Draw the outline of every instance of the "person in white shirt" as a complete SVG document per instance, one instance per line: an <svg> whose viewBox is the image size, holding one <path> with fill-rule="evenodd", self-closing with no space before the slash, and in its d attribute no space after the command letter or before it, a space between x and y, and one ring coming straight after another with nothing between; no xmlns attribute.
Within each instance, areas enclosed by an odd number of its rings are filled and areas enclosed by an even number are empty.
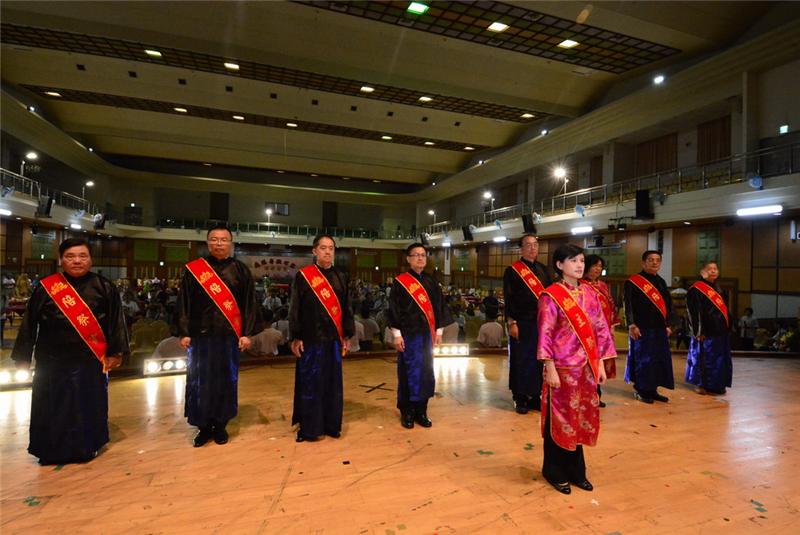
<svg viewBox="0 0 800 535"><path fill-rule="evenodd" d="M279 346L285 342L282 334L271 325L272 315L272 311L266 308L263 313L263 318L266 328L251 338L251 347L249 351L256 355L279 355Z"/></svg>
<svg viewBox="0 0 800 535"><path fill-rule="evenodd" d="M361 313L361 318L358 320L362 323L364 330L364 334L360 341L362 349L369 351L373 349L373 341L376 335L380 333L380 328L377 322L369 316L370 310L368 306L362 306Z"/></svg>
<svg viewBox="0 0 800 535"><path fill-rule="evenodd" d="M479 333L476 341L484 347L493 347L497 348L502 347L502 339L504 335L504 329L502 325L496 321L496 316L480 326Z"/></svg>
<svg viewBox="0 0 800 535"><path fill-rule="evenodd" d="M455 321L448 325L443 328L442 341L444 344L458 343L459 333L459 324Z"/></svg>
<svg viewBox="0 0 800 535"><path fill-rule="evenodd" d="M348 352L352 353L360 351L360 340L364 338L364 324L359 321L360 320L355 320L355 334L348 339Z"/></svg>

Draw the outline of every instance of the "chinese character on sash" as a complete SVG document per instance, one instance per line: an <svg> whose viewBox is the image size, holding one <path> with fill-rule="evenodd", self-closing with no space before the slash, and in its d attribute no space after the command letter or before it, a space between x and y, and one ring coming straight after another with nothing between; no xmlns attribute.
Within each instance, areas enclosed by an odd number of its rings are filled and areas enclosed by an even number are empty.
<svg viewBox="0 0 800 535"><path fill-rule="evenodd" d="M659 294L655 293L652 295L652 299L655 301L657 301L661 300L661 296Z"/></svg>
<svg viewBox="0 0 800 535"><path fill-rule="evenodd" d="M222 292L222 288L217 283L213 283L209 286L209 290L214 294L218 294Z"/></svg>
<svg viewBox="0 0 800 535"><path fill-rule="evenodd" d="M654 287L650 284L648 283L643 286L643 287L646 292L648 292Z"/></svg>
<svg viewBox="0 0 800 535"><path fill-rule="evenodd" d="M323 283L324 281L322 277L316 276L314 278L313 276L311 283L312 287L316 287Z"/></svg>
<svg viewBox="0 0 800 535"><path fill-rule="evenodd" d="M76 301L75 300L71 295L67 295L61 300L65 307L71 307L76 305Z"/></svg>
<svg viewBox="0 0 800 535"><path fill-rule="evenodd" d="M418 300L422 303L426 303L428 302L428 298L424 295L419 295Z"/></svg>
<svg viewBox="0 0 800 535"><path fill-rule="evenodd" d="M570 299L565 299L563 303L563 307L565 311L569 311L570 310L576 306L576 304L574 300Z"/></svg>
<svg viewBox="0 0 800 535"><path fill-rule="evenodd" d="M331 307L331 314L335 316L339 313L339 309L337 305L336 307L335 305Z"/></svg>
<svg viewBox="0 0 800 535"><path fill-rule="evenodd" d="M51 286L50 291L51 295L54 295L67 288L67 285L61 282L56 282Z"/></svg>
<svg viewBox="0 0 800 535"><path fill-rule="evenodd" d="M77 316L77 320L81 326L86 327L89 323L89 317L84 314L79 314L81 315Z"/></svg>
<svg viewBox="0 0 800 535"><path fill-rule="evenodd" d="M200 275L198 279L201 284L203 284L211 278L213 277L212 273L208 271L203 271Z"/></svg>
<svg viewBox="0 0 800 535"><path fill-rule="evenodd" d="M325 299L329 299L331 298L331 294L329 290L327 288L324 288L320 291L320 295Z"/></svg>
<svg viewBox="0 0 800 535"><path fill-rule="evenodd" d="M409 291L412 293L416 292L420 287L420 286L417 282L413 283L409 286Z"/></svg>
<svg viewBox="0 0 800 535"><path fill-rule="evenodd" d="M223 302L223 305L226 310L231 311L233 308L233 303L231 300L227 300Z"/></svg>

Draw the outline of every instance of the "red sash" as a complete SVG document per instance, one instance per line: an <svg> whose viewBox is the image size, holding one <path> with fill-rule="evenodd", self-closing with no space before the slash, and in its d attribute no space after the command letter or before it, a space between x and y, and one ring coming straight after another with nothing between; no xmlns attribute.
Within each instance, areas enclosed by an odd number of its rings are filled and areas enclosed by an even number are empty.
<svg viewBox="0 0 800 535"><path fill-rule="evenodd" d="M323 307L328 313L336 328L340 341L344 339L342 323L342 311L338 297L327 279L315 264L301 268L299 271L309 285L313 292L319 300ZM342 342L343 346L342 351L346 351L345 342Z"/></svg>
<svg viewBox="0 0 800 535"><path fill-rule="evenodd" d="M600 361L598 351L596 337L588 318L583 310L572 296L566 287L560 283L556 283L549 286L545 291L551 297L568 319L571 327L577 336L587 354L590 366L596 379L599 379L599 365Z"/></svg>
<svg viewBox="0 0 800 535"><path fill-rule="evenodd" d="M605 293L601 291L599 287L590 281L586 280L585 284L593 290L597 294L604 316L607 320L610 328L619 323L618 319L612 317L613 309L609 298Z"/></svg>
<svg viewBox="0 0 800 535"><path fill-rule="evenodd" d="M104 359L106 355L107 343L100 324L88 306L62 274L57 273L44 278L41 283L45 290L98 360L104 364L104 372L106 371Z"/></svg>
<svg viewBox="0 0 800 535"><path fill-rule="evenodd" d="M511 267L521 277L523 281L535 296L538 299L545 290L545 288L541 282L532 270L530 270L526 264L520 260L513 263Z"/></svg>
<svg viewBox="0 0 800 535"><path fill-rule="evenodd" d="M242 322L241 313L237 303L231 291L209 264L204 258L199 258L186 264L186 268L195 278L223 315L229 322L238 339L242 337Z"/></svg>
<svg viewBox="0 0 800 535"><path fill-rule="evenodd" d="M729 317L726 305L723 299L716 290L704 281L698 281L693 284L692 288L695 288L708 298L720 311L725 319L726 322L729 326Z"/></svg>
<svg viewBox="0 0 800 535"><path fill-rule="evenodd" d="M645 294L659 311L666 322L667 319L667 311L666 304L660 293L656 287L640 274L635 274L628 280L632 283Z"/></svg>
<svg viewBox="0 0 800 535"><path fill-rule="evenodd" d="M435 316L430 299L423 285L412 275L408 272L405 272L395 277L395 278L411 296L420 308L428 322L431 333L431 341L435 344L436 337Z"/></svg>

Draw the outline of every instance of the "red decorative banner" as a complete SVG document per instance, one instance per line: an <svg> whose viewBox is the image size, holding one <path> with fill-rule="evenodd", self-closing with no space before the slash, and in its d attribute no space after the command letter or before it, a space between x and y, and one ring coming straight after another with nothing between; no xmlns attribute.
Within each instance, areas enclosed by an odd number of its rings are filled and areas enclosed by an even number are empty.
<svg viewBox="0 0 800 535"><path fill-rule="evenodd" d="M526 264L520 260L512 264L512 269L521 277L523 281L535 296L538 299L545 290L545 288L534 272L530 270Z"/></svg>
<svg viewBox="0 0 800 535"><path fill-rule="evenodd" d="M436 337L435 316L430 299L425 289L419 281L412 275L408 272L404 272L395 277L395 278L411 296L420 308L428 322L431 333L431 342L435 343Z"/></svg>
<svg viewBox="0 0 800 535"><path fill-rule="evenodd" d="M347 350L346 345L344 341L341 306L338 297L330 283L315 264L301 268L299 272L304 278L322 305L328 313L336 328L342 345L342 355Z"/></svg>
<svg viewBox="0 0 800 535"><path fill-rule="evenodd" d="M600 361L598 351L596 337L591 325L584 311L570 293L570 291L561 283L556 283L549 286L545 291L552 298L568 319L571 327L579 339L587 355L590 366L596 379L599 380L599 365Z"/></svg>
<svg viewBox="0 0 800 535"><path fill-rule="evenodd" d="M698 290L710 300L720 311L725 319L727 325L730 325L729 316L726 304L723 299L717 291L709 285L703 281L696 281L692 287Z"/></svg>
<svg viewBox="0 0 800 535"><path fill-rule="evenodd" d="M92 311L62 274L57 273L44 278L41 282L45 290L98 360L103 364L105 373L105 359L107 347L107 343L101 327Z"/></svg>
<svg viewBox="0 0 800 535"><path fill-rule="evenodd" d="M665 302L657 288L640 274L635 274L628 280L632 283L644 293L656 307L658 309L665 321L667 320L667 310Z"/></svg>
<svg viewBox="0 0 800 535"><path fill-rule="evenodd" d="M186 268L195 278L211 299L217 306L222 314L229 322L238 339L242 336L242 324L241 313L237 303L230 289L208 263L204 258L199 258L186 264Z"/></svg>

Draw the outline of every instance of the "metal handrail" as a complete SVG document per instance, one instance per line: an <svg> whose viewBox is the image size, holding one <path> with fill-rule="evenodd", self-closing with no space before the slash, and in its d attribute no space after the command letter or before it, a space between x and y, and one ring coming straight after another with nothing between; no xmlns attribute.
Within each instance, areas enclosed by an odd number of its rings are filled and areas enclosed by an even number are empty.
<svg viewBox="0 0 800 535"><path fill-rule="evenodd" d="M768 177L797 172L800 165L800 143L762 149L732 156L703 164L688 166L619 182L586 188L549 197L539 201L527 202L474 214L457 219L426 226L425 231L430 234L446 232L470 225L481 227L517 218L523 215L550 215L568 212L580 205L584 207L621 203L635 198L637 190L653 190L665 195L711 188L745 181L752 176Z"/></svg>
<svg viewBox="0 0 800 535"><path fill-rule="evenodd" d="M205 230L221 223L226 224L236 234L243 233L251 233L264 234L271 237L291 236L311 238L319 234L331 234L334 238L389 239L408 240L414 238L415 228L408 229L400 227L393 231L388 231L383 229L355 228L349 228L309 225L291 225L268 222L240 222L209 219L173 218L163 218L158 220L156 228L188 229Z"/></svg>
<svg viewBox="0 0 800 535"><path fill-rule="evenodd" d="M0 169L0 182L3 197L14 194L15 192L33 197L39 199L46 196L52 198L54 203L69 209L78 211L82 211L87 214L94 214L99 211L97 205L79 196L75 195L43 185L38 181L24 176L6 169Z"/></svg>

